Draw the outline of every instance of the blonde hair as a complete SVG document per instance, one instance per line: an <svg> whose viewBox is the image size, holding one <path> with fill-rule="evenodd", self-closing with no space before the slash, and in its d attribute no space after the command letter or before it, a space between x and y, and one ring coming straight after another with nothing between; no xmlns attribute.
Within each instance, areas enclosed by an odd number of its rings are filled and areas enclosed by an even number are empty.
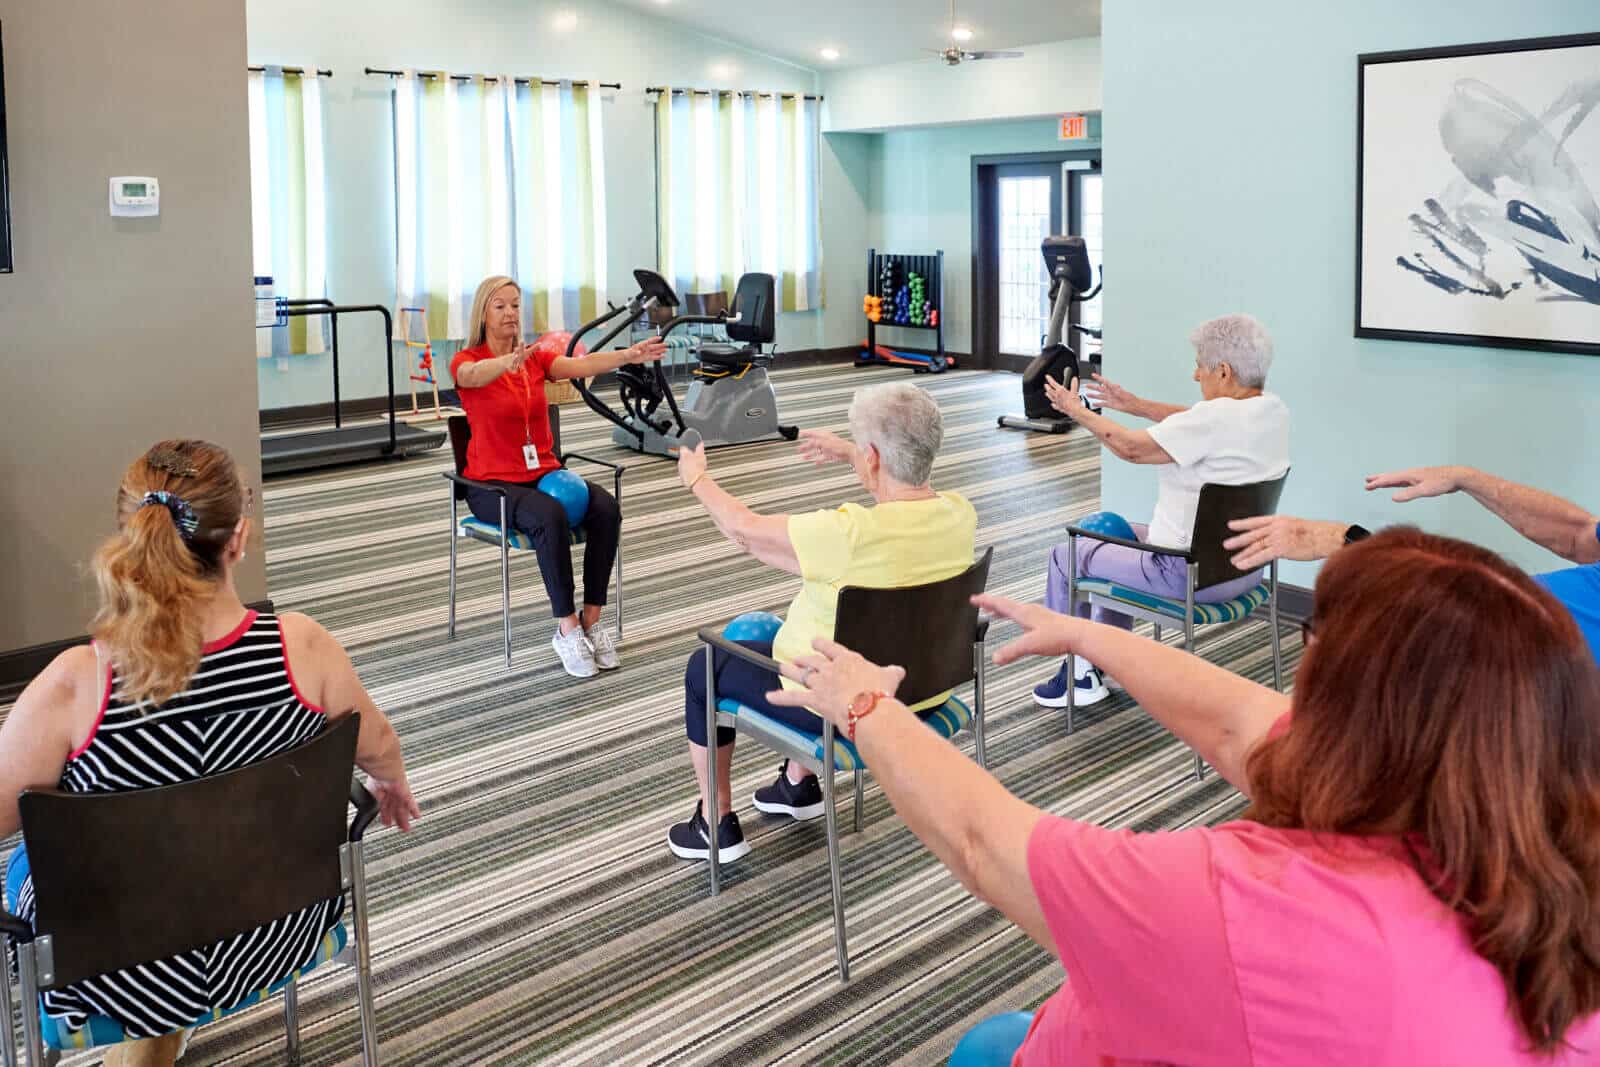
<svg viewBox="0 0 1600 1067"><path fill-rule="evenodd" d="M223 555L243 512L244 494L236 463L222 447L199 440L169 440L158 443L126 470L117 493L118 532L99 546L92 563L101 602L91 628L95 639L108 650L120 680L120 699L160 705L183 689L198 667L203 646L201 608L223 578Z"/></svg>
<svg viewBox="0 0 1600 1067"><path fill-rule="evenodd" d="M520 296L520 287L514 278L502 275L487 277L477 288L470 312L466 342L466 347L478 347L486 342L486 321L487 305L493 293L506 286L517 287Z"/></svg>

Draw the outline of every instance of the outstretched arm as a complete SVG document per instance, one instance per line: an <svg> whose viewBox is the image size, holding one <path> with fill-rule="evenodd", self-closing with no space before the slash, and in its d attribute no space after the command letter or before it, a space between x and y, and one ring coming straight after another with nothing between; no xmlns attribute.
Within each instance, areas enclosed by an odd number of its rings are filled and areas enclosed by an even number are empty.
<svg viewBox="0 0 1600 1067"><path fill-rule="evenodd" d="M660 360L666 349L665 341L658 337L651 337L624 349L594 352L579 356L559 356L552 362L549 377L553 380L580 378L590 378L616 369L625 365L633 365Z"/></svg>
<svg viewBox="0 0 1600 1067"><path fill-rule="evenodd" d="M1090 410L1078 393L1078 382L1075 377L1068 386L1047 377L1045 383L1046 393L1054 409L1071 418L1090 432L1120 459L1137 464L1166 464L1175 461L1147 430L1133 430Z"/></svg>
<svg viewBox="0 0 1600 1067"><path fill-rule="evenodd" d="M736 545L763 563L796 575L801 573L798 557L789 534L789 521L786 515L767 516L759 515L717 484L707 470L704 444L693 449L679 448L679 478L706 510L722 534Z"/></svg>
<svg viewBox="0 0 1600 1067"><path fill-rule="evenodd" d="M1040 606L984 594L974 600L985 612L1018 622L1025 634L996 651L993 661L1000 666L1030 655L1060 656L1071 652L1083 656L1108 674L1115 676L1143 709L1193 749L1241 792L1250 794L1244 766L1251 750L1290 707L1290 698L1183 651L1139 637L1129 631L1058 614Z"/></svg>
<svg viewBox="0 0 1600 1067"><path fill-rule="evenodd" d="M1600 562L1600 518L1577 505L1552 494L1464 466L1418 468L1367 477L1366 489L1397 488L1393 500L1400 502L1464 491L1516 530L1521 535L1569 561L1582 564Z"/></svg>
<svg viewBox="0 0 1600 1067"><path fill-rule="evenodd" d="M1093 383L1086 386L1086 391L1091 394L1091 401L1098 406L1122 412L1154 422L1159 422L1171 415L1188 410L1187 406L1165 403L1143 398L1096 373L1092 375Z"/></svg>

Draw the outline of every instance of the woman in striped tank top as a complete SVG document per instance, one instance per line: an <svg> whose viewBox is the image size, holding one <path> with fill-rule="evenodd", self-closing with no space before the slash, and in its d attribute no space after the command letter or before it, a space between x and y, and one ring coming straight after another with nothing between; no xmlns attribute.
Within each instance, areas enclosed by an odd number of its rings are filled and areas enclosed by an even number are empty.
<svg viewBox="0 0 1600 1067"><path fill-rule="evenodd" d="M273 756L310 738L329 720L357 710L361 716L356 762L367 774L384 823L407 831L419 812L408 783L397 736L390 722L371 701L341 645L318 624L301 614L266 615L245 609L232 579L250 535L249 497L233 459L220 447L197 440L162 441L129 467L117 492L118 529L93 558L101 605L92 627L95 642L61 653L24 691L0 730L0 836L19 829L17 795L26 788L53 787L83 793L135 790L215 775ZM44 995L45 1012L77 1029L88 1015L109 1015L135 1040L112 1048L104 1063L118 1067L164 1067L174 1062L190 1024L211 1012L228 1009L307 962L343 912L343 898L335 898L252 931L173 958L101 976ZM5 888L13 911L31 921L34 907L25 854L19 849L8 866Z"/></svg>

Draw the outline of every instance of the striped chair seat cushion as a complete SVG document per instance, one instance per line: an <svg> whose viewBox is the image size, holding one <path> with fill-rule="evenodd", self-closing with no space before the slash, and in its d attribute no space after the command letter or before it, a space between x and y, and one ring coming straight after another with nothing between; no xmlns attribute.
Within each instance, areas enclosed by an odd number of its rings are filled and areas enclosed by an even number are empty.
<svg viewBox="0 0 1600 1067"><path fill-rule="evenodd" d="M1079 593L1089 594L1098 600L1129 605L1181 621L1184 615L1184 601L1165 598L1149 592L1124 586L1105 579L1081 578L1076 582ZM1230 622L1244 618L1268 601L1268 588L1264 583L1231 600L1214 603L1194 603L1192 618L1195 624L1202 625Z"/></svg>
<svg viewBox="0 0 1600 1067"><path fill-rule="evenodd" d="M498 523L485 522L470 515L458 518L458 535L498 545L500 540L500 528ZM510 532L508 540L508 548L515 550L533 550L531 538L521 531L513 528ZM581 527L572 531L572 543L581 545L585 540L585 531Z"/></svg>
<svg viewBox="0 0 1600 1067"><path fill-rule="evenodd" d="M719 711L745 721L759 723L763 730L787 740L797 751L810 753L813 760L820 766L823 758L823 736L799 730L769 717L736 701L721 698L718 702ZM971 721L972 712L964 702L952 695L943 705L918 712L918 716L941 737L952 738ZM835 734L835 770L852 771L866 766L855 746L840 734Z"/></svg>
<svg viewBox="0 0 1600 1067"><path fill-rule="evenodd" d="M75 1050L119 1044L127 1039L120 1023L110 1017L95 1015L89 1016L84 1026L77 1030L68 1029L64 1021L44 1014L41 1006L40 1013L44 1040L49 1048L60 1050ZM280 992L291 979L302 976L336 956L345 947L348 935L341 922L325 933L312 960L276 984L251 994L247 999L227 1011L211 1012L193 1021L189 1026L199 1026L257 1005Z"/></svg>

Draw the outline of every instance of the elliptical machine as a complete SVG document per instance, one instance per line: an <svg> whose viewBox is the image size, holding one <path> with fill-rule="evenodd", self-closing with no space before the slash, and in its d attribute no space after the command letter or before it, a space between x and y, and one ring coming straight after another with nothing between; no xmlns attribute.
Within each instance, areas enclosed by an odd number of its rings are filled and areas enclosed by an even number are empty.
<svg viewBox="0 0 1600 1067"><path fill-rule="evenodd" d="M740 278L731 309L716 315L676 315L658 330L663 338L683 324L723 324L732 343L701 343L697 368L684 405L679 406L659 362L617 369L621 416L581 381L574 382L588 407L614 424L613 442L638 452L670 457L680 445L702 441L709 447L746 443L776 436L794 441L799 429L778 423L776 396L766 370L775 355L760 348L775 339L774 278L766 274L747 274ZM613 309L574 332L566 354L572 356L583 335L626 313L626 317L592 346L601 349L652 307L676 308L680 302L668 282L655 271L637 269L633 273L640 292L625 305Z"/></svg>
<svg viewBox="0 0 1600 1067"><path fill-rule="evenodd" d="M1081 374L1079 354L1061 340L1072 304L1092 299L1102 291L1103 283L1093 286L1093 272L1083 238L1074 236L1049 236L1042 241L1041 250L1051 277L1051 317L1042 350L1022 373L1024 416L1007 415L999 417L998 426L1060 435L1070 429L1072 420L1053 409L1045 392L1045 378L1053 378L1065 385ZM1080 333L1098 340L1101 330L1075 326Z"/></svg>

